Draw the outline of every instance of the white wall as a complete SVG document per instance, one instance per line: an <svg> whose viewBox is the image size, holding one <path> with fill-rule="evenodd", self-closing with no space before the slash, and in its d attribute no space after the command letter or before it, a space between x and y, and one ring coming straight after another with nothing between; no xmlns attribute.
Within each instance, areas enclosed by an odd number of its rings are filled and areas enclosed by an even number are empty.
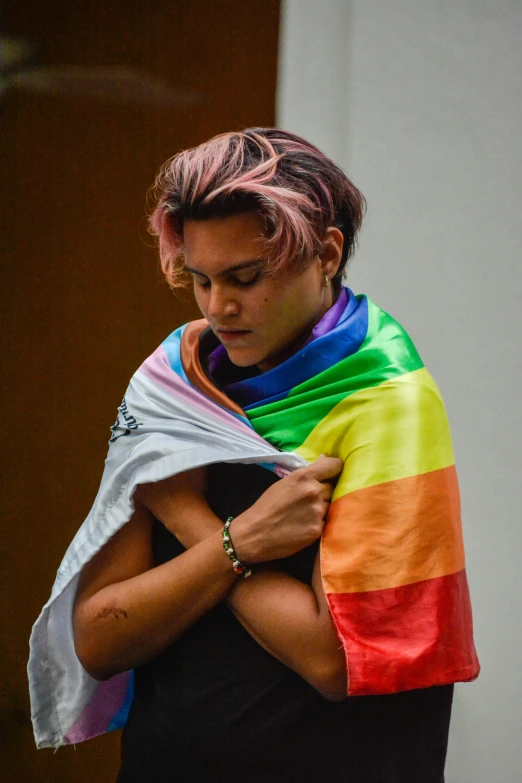
<svg viewBox="0 0 522 783"><path fill-rule="evenodd" d="M521 572L522 532L522 413L522 253L522 2L515 0L285 0L281 45L278 124L305 136L329 153L365 193L370 209L349 280L356 291L364 291L405 324L442 389L449 412L461 485L469 577L474 608L477 646L483 670L478 682L456 688L447 772L447 783L520 783L522 776Z"/></svg>

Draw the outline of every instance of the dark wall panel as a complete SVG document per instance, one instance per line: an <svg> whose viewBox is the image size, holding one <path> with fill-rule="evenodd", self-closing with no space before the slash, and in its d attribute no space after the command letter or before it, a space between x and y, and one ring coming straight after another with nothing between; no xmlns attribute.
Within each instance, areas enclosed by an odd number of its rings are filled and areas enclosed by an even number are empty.
<svg viewBox="0 0 522 783"><path fill-rule="evenodd" d="M2 525L2 589L0 729L3 779L19 783L47 781L113 781L117 766L118 736L110 736L55 753L35 750L30 727L25 666L30 628L49 595L59 561L94 498L103 465L110 425L131 373L171 330L198 314L189 293L174 298L161 279L145 221L145 194L160 163L177 151L225 130L274 123L274 114L279 3L274 0L209 2L204 0L110 1L12 0L3 6L3 34L26 38L39 46L41 65L132 67L151 74L182 93L180 105L168 106L124 98L121 92L103 97L72 92L43 92L17 87L0 97L0 248L4 281L2 290L4 477Z"/></svg>

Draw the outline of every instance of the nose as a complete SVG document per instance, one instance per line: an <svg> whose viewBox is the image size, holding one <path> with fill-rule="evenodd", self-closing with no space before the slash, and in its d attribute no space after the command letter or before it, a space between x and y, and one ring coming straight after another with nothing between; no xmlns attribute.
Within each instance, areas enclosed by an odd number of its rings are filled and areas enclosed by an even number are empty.
<svg viewBox="0 0 522 783"><path fill-rule="evenodd" d="M237 315L239 311L239 304L232 290L226 286L221 286L217 284L213 284L210 291L207 306L208 315L209 319L219 323L224 317Z"/></svg>

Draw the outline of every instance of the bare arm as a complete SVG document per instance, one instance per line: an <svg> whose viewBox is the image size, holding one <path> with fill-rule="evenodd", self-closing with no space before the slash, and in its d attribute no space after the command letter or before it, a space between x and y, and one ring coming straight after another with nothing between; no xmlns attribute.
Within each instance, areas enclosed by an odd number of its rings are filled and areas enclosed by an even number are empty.
<svg viewBox="0 0 522 783"><path fill-rule="evenodd" d="M249 579L238 581L229 595L228 603L237 618L254 639L267 651L305 679L328 700L343 700L347 694L345 658L341 643L333 627L327 602L322 588L320 572L320 558L319 553L316 559L311 587L284 573L274 570L261 571Z"/></svg>
<svg viewBox="0 0 522 783"><path fill-rule="evenodd" d="M135 496L136 511L131 519L82 570L72 616L77 655L88 672L101 680L150 660L178 638L206 612L226 597L237 578L222 547L221 523L210 510L203 494L204 471L192 471L156 485L149 485L163 503L151 508L157 516L167 523L189 551L160 566L154 567L151 546L151 530L153 519L145 491L138 491ZM287 556L310 544L320 536L327 503L317 495L323 487L306 468L301 479L289 476L264 493L265 503L244 518L238 529L242 545L256 562ZM322 473L334 476L338 471L338 460L329 460L323 464Z"/></svg>
<svg viewBox="0 0 522 783"><path fill-rule="evenodd" d="M158 567L153 567L151 544L152 516L146 508L138 505L132 518L83 569L76 596L73 618L76 651L82 664L93 677L103 679L141 664L154 657L180 636L197 620L226 596L236 578L221 544L221 536L218 530L178 557Z"/></svg>
<svg viewBox="0 0 522 783"><path fill-rule="evenodd" d="M326 599L322 588L318 555L315 563L312 587L274 568L256 568L251 578L238 580L228 596L228 603L237 618L254 639L271 654L304 678L326 698L338 701L347 695L345 658L342 646L333 627ZM262 495L259 501L232 522L231 531L237 553L244 562L251 563L267 560L269 552L273 558L284 557L286 553L277 551L277 528L281 521L279 506L283 489L280 482ZM146 498L157 516L176 533L185 546L191 546L222 527L222 523L207 509L190 528L180 529L175 517L179 509L179 501L166 482L161 486L150 486ZM288 504L293 499L293 514L298 525L302 525L308 509L299 503L300 492L299 481L309 482L310 473L296 473L284 488L288 493ZM325 495L317 496L319 486L316 480L304 492L316 493L315 499L321 506L321 519L326 509ZM328 498L331 491L329 486L323 488ZM288 518L289 509L285 506L284 511Z"/></svg>

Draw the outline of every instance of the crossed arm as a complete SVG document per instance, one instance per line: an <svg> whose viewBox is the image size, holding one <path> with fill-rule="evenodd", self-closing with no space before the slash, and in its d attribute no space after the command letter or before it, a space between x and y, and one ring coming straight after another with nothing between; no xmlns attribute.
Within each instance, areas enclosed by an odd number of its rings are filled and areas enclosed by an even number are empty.
<svg viewBox="0 0 522 783"><path fill-rule="evenodd" d="M74 612L75 645L81 662L94 677L104 679L152 659L215 605L225 599L237 618L256 641L271 654L305 679L327 699L338 700L346 697L346 671L341 644L334 630L321 584L318 554L311 587L278 570L271 563L257 568L248 580L238 579L222 546L222 523L210 510L203 493L204 472L194 471L137 491L134 516L83 569L78 588ZM320 536L326 503L312 498L308 478L312 467L303 470L303 480L296 474L273 485L252 508L233 523L234 543L243 561L263 563L296 552ZM154 516L160 519L188 549L183 554L159 566L154 565L151 547L151 530ZM302 515L315 520L315 525L306 524ZM312 476L314 485L323 486Z"/></svg>

